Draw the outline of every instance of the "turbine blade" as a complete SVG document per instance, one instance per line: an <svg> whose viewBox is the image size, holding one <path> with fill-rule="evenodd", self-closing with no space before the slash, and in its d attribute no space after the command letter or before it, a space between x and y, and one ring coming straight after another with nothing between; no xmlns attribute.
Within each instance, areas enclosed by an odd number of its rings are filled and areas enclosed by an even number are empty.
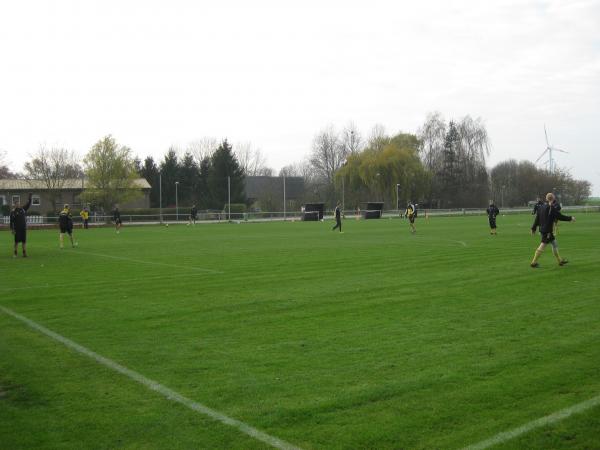
<svg viewBox="0 0 600 450"><path fill-rule="evenodd" d="M547 146L547 147L551 147L550 146L549 142L546 128L545 124L544 123L544 129L545 135Z"/></svg>
<svg viewBox="0 0 600 450"><path fill-rule="evenodd" d="M558 151L564 153L570 153L568 152L563 150L555 147L552 147L553 152L554 151Z"/></svg>
<svg viewBox="0 0 600 450"><path fill-rule="evenodd" d="M538 158L535 162L534 164L537 164L548 151L548 149L546 149Z"/></svg>

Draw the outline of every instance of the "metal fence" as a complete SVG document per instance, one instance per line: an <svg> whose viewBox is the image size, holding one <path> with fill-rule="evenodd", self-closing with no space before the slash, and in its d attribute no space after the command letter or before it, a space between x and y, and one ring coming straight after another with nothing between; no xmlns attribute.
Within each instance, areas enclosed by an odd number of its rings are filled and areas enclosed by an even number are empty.
<svg viewBox="0 0 600 450"><path fill-rule="evenodd" d="M213 223L233 221L238 222L291 221L302 221L302 212L256 212L234 213L229 214L225 211L207 211L198 213L196 223ZM124 224L167 224L189 223L189 214L161 214L157 213L140 215L130 214L121 214L121 219ZM418 211L419 217L462 216L486 215L485 209L479 208L460 208L456 209L422 209ZM54 225L58 223L58 216L31 215L27 217L28 224L43 226ZM563 206L562 210L574 213L600 213L600 206ZM91 215L88 222L92 226L102 226L112 223L112 215ZM501 214L516 214L531 213L532 208L501 208ZM399 218L404 210L384 210L381 218ZM345 210L344 214L345 218L361 217L361 212L354 210ZM2 216L0 220L0 226L9 227L9 216ZM334 211L325 211L324 219L334 218ZM73 219L75 224L82 224L82 219L76 215Z"/></svg>

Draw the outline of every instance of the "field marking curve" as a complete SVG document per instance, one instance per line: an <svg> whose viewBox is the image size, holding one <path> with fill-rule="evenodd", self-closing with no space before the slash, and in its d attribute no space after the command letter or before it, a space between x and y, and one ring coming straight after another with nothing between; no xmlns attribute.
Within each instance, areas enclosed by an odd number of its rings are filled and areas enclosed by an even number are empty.
<svg viewBox="0 0 600 450"><path fill-rule="evenodd" d="M600 395L592 398L538 419L534 420L514 429L500 433L490 438L475 444L470 445L462 450L482 450L500 444L524 434L535 429L558 422L569 417L574 414L580 413L587 410L600 405Z"/></svg>
<svg viewBox="0 0 600 450"><path fill-rule="evenodd" d="M283 440L259 430L247 424L192 400L161 384L147 377L91 350L7 308L0 305L0 310L6 314L24 323L35 330L61 343L71 349L94 360L100 364L119 373L160 394L169 400L173 401L223 424L235 428L241 432L257 440L282 450L301 450L301 449Z"/></svg>
<svg viewBox="0 0 600 450"><path fill-rule="evenodd" d="M224 274L225 272L212 269L208 269L199 267L189 266L184 266L158 262L152 261L147 261L117 256L89 252L81 253L74 251L66 251L70 254L75 254L84 256L89 255L93 256L126 261L138 263L142 264L146 264L162 266L181 269L189 270L193 270L210 273L219 274Z"/></svg>

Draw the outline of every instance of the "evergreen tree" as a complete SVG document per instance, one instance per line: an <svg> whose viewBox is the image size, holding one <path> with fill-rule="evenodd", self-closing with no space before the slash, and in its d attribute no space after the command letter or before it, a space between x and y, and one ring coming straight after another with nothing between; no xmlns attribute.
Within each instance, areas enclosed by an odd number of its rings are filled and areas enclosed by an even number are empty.
<svg viewBox="0 0 600 450"><path fill-rule="evenodd" d="M171 207L175 206L176 202L175 193L176 195L175 183L179 181L179 163L175 149L171 147L165 156L164 160L160 166L160 171L162 175L162 188L163 206Z"/></svg>
<svg viewBox="0 0 600 450"><path fill-rule="evenodd" d="M208 180L209 175L211 166L211 161L209 157L206 157L201 160L199 167L198 186L198 190L197 205L199 209L206 209L210 207L211 201L211 195L209 187Z"/></svg>
<svg viewBox="0 0 600 450"><path fill-rule="evenodd" d="M151 156L149 156L144 160L144 164L141 166L140 175L148 181L151 186L150 197L150 207L156 208L160 206L160 174L159 170Z"/></svg>
<svg viewBox="0 0 600 450"><path fill-rule="evenodd" d="M212 156L208 177L208 186L211 193L211 198L210 207L216 209L221 209L227 204L228 198L228 186L227 181L230 176L231 203L245 203L244 182L245 175L236 158L232 151L232 147L225 139Z"/></svg>
<svg viewBox="0 0 600 450"><path fill-rule="evenodd" d="M185 155L179 166L179 204L186 206L190 206L197 203L199 195L199 168L194 159L191 153L187 152Z"/></svg>

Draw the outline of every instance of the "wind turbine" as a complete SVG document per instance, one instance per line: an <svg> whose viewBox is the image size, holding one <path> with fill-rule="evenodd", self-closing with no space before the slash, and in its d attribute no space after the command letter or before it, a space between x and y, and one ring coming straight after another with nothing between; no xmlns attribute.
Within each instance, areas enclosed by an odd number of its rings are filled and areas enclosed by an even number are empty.
<svg viewBox="0 0 600 450"><path fill-rule="evenodd" d="M535 162L536 165L547 153L548 155L548 160L544 163L548 163L548 169L550 173L554 173L555 169L556 169L552 154L553 151L556 151L564 153L568 153L568 152L550 145L549 142L545 124L544 129L547 147L537 160Z"/></svg>

